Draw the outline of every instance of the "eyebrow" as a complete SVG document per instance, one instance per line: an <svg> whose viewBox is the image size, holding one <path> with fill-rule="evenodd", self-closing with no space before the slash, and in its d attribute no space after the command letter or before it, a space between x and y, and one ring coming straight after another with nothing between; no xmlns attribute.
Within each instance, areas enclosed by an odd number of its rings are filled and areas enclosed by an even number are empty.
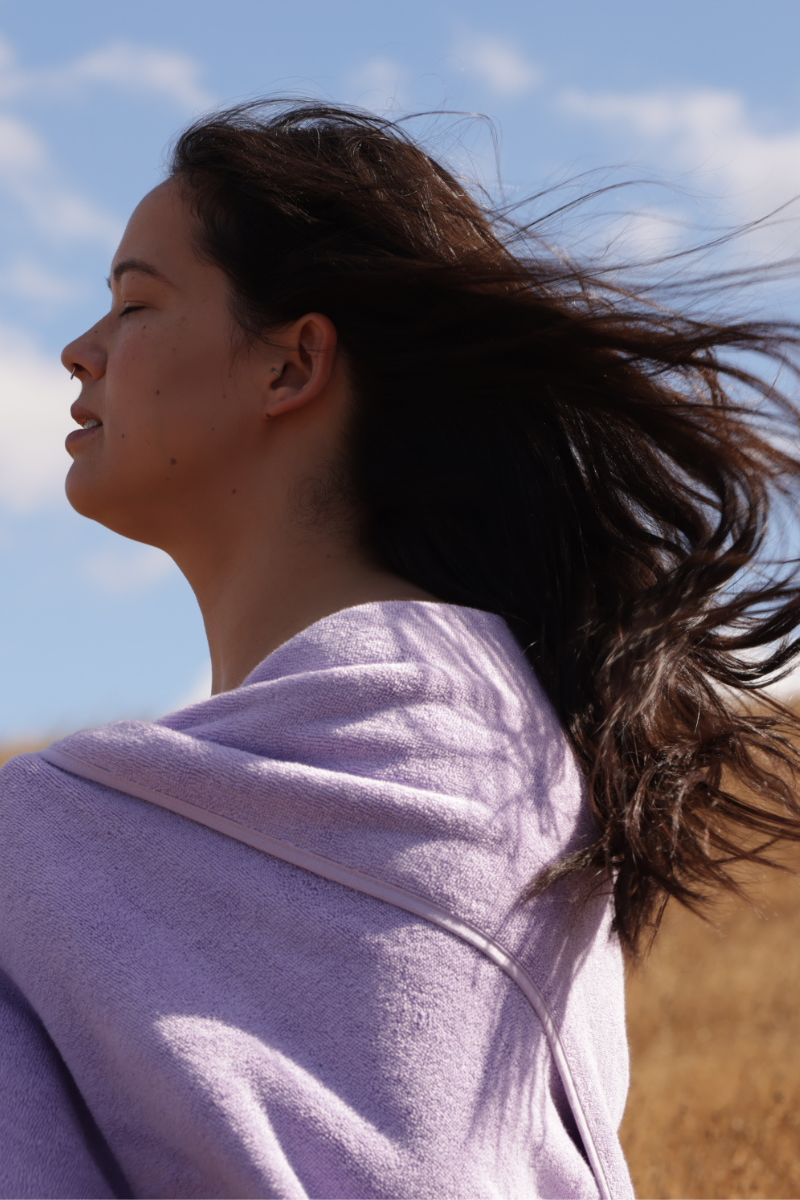
<svg viewBox="0 0 800 1200"><path fill-rule="evenodd" d="M127 271L137 271L169 284L171 283L158 269L151 264L141 259L129 258L118 263L114 268L111 276L107 277L106 282L110 290L112 276L114 282L118 282Z"/></svg>

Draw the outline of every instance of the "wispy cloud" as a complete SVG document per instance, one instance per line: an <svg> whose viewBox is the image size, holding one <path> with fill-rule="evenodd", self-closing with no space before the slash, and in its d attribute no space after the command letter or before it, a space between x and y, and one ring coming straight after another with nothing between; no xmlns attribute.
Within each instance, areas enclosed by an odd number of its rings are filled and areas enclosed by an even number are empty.
<svg viewBox="0 0 800 1200"><path fill-rule="evenodd" d="M636 212L627 214L605 221L602 230L601 240L617 259L631 256L638 262L646 258L658 258L684 245L686 238L685 226L687 222L681 220L677 211L644 204Z"/></svg>
<svg viewBox="0 0 800 1200"><path fill-rule="evenodd" d="M45 143L31 127L22 121L12 116L0 114L0 173L6 174L19 171L27 175L34 174L47 168L49 157Z"/></svg>
<svg viewBox="0 0 800 1200"><path fill-rule="evenodd" d="M182 53L121 41L98 47L62 65L41 68L19 64L12 44L0 35L0 101L10 102L33 93L38 98L64 99L87 91L124 90L140 97L155 96L192 113L210 107L215 99L202 83L202 68L196 60ZM30 124L7 112L0 114L0 191L21 207L34 227L51 240L73 240L99 243L107 250L112 250L120 239L123 222L63 181L45 142Z"/></svg>
<svg viewBox="0 0 800 1200"><path fill-rule="evenodd" d="M119 239L122 223L98 205L77 193L62 182L43 140L29 124L9 114L0 114L0 193L4 193L20 206L36 228L52 239L65 238L99 242L107 247L113 247Z"/></svg>
<svg viewBox="0 0 800 1200"><path fill-rule="evenodd" d="M65 81L77 84L95 83L159 95L190 111L206 109L213 105L214 97L201 83L202 70L197 61L182 53L123 42L117 42L88 53L63 69Z"/></svg>
<svg viewBox="0 0 800 1200"><path fill-rule="evenodd" d="M71 384L55 353L49 355L22 330L0 325L0 412L4 433L0 443L0 507L19 512L28 512L55 502L63 503L63 484L70 460L64 448L64 438L73 424L69 416L69 406L79 390L75 381Z"/></svg>
<svg viewBox="0 0 800 1200"><path fill-rule="evenodd" d="M746 221L767 215L800 194L800 128L783 132L760 132L749 114L744 98L735 91L700 88L629 93L589 92L572 89L560 92L556 105L566 114L626 135L638 135L650 149L658 149L659 158L713 184L734 220ZM779 253L796 252L796 232L782 235L777 224L754 231L749 244L751 253L761 254L770 249ZM776 220L795 221L798 213L796 205L782 213Z"/></svg>
<svg viewBox="0 0 800 1200"><path fill-rule="evenodd" d="M70 459L62 443L71 426L68 407L79 391L76 383L69 384L55 348L50 352L20 327L0 324L0 414L5 432L0 447L0 507L20 513L64 502L63 486ZM9 111L0 112L0 197L6 209L19 209L32 230L47 240L98 243L107 251L115 248L124 223L64 179L46 142L30 122ZM0 102L31 92L50 97L83 87L95 90L121 88L163 97L187 109L207 106L213 99L202 85L200 66L186 55L121 42L99 47L57 68L30 68L19 63L11 43L0 35ZM76 288L28 257L21 255L0 267L0 291L34 301L61 303L75 298ZM154 558L134 559L129 577L116 565L113 578L132 588L155 578ZM114 586L99 561L92 566L98 583Z"/></svg>
<svg viewBox="0 0 800 1200"><path fill-rule="evenodd" d="M542 74L539 68L521 52L519 48L510 41L492 34L467 33L457 37L449 56L454 68L467 74L486 86L498 96L514 96L527 93L541 83Z"/></svg>
<svg viewBox="0 0 800 1200"><path fill-rule="evenodd" d="M57 275L33 260L21 258L13 261L0 269L0 291L25 299L47 304L74 301L76 297L86 292L86 285L69 278Z"/></svg>
<svg viewBox="0 0 800 1200"><path fill-rule="evenodd" d="M576 89L566 89L559 92L558 101L562 110L600 122L619 122L652 137L680 136L686 132L694 139L706 140L720 132L738 137L747 121L743 98L736 92L702 89L677 89L630 93L608 93L586 92Z"/></svg>
<svg viewBox="0 0 800 1200"><path fill-rule="evenodd" d="M150 546L140 545L127 545L111 550L98 552L86 557L82 565L86 578L103 591L117 595L147 590L169 575L174 566L172 559L162 551Z"/></svg>
<svg viewBox="0 0 800 1200"><path fill-rule="evenodd" d="M387 57L375 56L365 61L346 76L345 87L355 103L378 112L385 112L408 107L410 99L410 76L406 68L398 61Z"/></svg>
<svg viewBox="0 0 800 1200"><path fill-rule="evenodd" d="M60 183L55 167L26 178L23 174L14 179L0 178L0 184L20 202L28 218L48 240L56 242L66 239L71 241L94 242L112 251L119 242L124 226L124 222L87 197Z"/></svg>
<svg viewBox="0 0 800 1200"><path fill-rule="evenodd" d="M28 68L18 64L13 47L7 39L0 37L0 96L8 99L30 93L67 96L75 94L86 87L97 86L159 96L185 110L195 111L208 109L216 100L202 82L202 67L196 60L184 53L125 41L116 41L97 48L60 66L44 68Z"/></svg>

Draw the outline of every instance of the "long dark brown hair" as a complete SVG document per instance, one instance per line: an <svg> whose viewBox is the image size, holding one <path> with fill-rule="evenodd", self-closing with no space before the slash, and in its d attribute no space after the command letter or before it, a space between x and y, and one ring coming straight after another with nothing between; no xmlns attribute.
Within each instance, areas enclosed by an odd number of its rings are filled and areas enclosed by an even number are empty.
<svg viewBox="0 0 800 1200"><path fill-rule="evenodd" d="M765 355L797 376L790 352L800 343L800 325L774 320L701 319L654 301L652 284L621 284L619 274L550 250L541 230L551 213L523 223L511 208L482 203L395 122L359 110L312 101L266 100L215 113L194 123L176 141L170 164L198 219L198 249L230 277L237 325L252 339L309 311L325 312L335 324L353 380L355 404L342 476L357 513L360 544L369 559L448 602L497 612L507 620L554 706L584 769L600 833L592 845L554 863L525 889L524 901L570 873L614 889L614 926L629 957L638 962L645 929L655 935L670 895L700 913L720 887L744 894L730 867L743 861L776 864L762 852L779 841L800 841L800 806L793 793L798 722L790 710L760 691L799 651L800 589L788 575L741 583L764 541L774 488L787 494L800 476L800 462L788 450L800 432L799 409L762 375L719 357L726 348ZM733 280L709 275L691 282L699 296L709 282L729 289ZM789 433L757 429L782 414Z"/></svg>

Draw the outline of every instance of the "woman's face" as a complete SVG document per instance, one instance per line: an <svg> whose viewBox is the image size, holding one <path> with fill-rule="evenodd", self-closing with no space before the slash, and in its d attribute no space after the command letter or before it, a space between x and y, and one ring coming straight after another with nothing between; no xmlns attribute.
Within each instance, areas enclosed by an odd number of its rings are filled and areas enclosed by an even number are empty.
<svg viewBox="0 0 800 1200"><path fill-rule="evenodd" d="M213 514L223 496L229 496L258 454L264 423L260 406L274 353L265 358L266 348L234 352L236 331L229 309L229 284L222 270L198 258L192 243L193 217L175 181L166 181L148 194L133 212L111 266L111 310L64 349L61 362L83 383L78 405L102 422L100 427L70 439L67 448L73 460L66 479L66 494L75 510L129 537L169 549L189 523Z"/></svg>

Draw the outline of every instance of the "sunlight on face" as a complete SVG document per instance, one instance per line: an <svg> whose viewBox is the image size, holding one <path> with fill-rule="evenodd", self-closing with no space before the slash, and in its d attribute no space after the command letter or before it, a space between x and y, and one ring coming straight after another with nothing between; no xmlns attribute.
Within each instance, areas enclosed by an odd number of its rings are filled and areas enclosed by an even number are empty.
<svg viewBox="0 0 800 1200"><path fill-rule="evenodd" d="M167 181L145 196L133 213L115 255L110 277L112 308L97 324L63 349L62 361L71 371L74 365L83 385L78 404L102 422L101 427L71 438L67 448L73 459L65 484L68 500L77 511L126 536L166 548L191 523L210 517L219 498L236 486L237 476L259 450L258 398L261 365L250 352L233 354L235 328L229 309L229 285L223 271L199 258L192 244L193 218L175 181Z"/></svg>

